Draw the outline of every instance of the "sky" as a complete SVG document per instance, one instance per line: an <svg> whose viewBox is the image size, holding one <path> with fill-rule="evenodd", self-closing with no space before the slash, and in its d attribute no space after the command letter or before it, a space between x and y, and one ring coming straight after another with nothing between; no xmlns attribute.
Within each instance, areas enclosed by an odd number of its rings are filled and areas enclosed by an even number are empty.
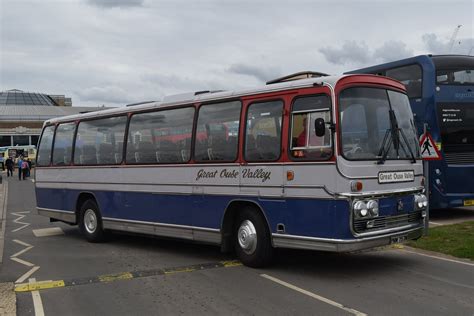
<svg viewBox="0 0 474 316"><path fill-rule="evenodd" d="M329 1L311 0L239 0L29 0L0 0L0 91L14 89L51 94L63 94L72 98L73 106L122 106L126 104L160 99L166 95L205 90L236 90L264 85L266 81L285 75L306 70L337 74L363 67L421 54L474 54L474 0L415 1L397 0L335 0ZM450 41L457 25L461 25L454 42Z"/></svg>

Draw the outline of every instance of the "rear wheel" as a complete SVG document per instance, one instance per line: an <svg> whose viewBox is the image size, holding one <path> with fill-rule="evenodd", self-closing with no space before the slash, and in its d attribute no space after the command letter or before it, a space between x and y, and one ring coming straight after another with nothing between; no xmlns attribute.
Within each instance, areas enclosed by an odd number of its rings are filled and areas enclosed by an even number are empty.
<svg viewBox="0 0 474 316"><path fill-rule="evenodd" d="M104 237L104 233L102 224L102 220L100 212L96 202L93 200L86 200L82 205L80 211L80 228L86 239L90 242L99 242L103 241Z"/></svg>
<svg viewBox="0 0 474 316"><path fill-rule="evenodd" d="M257 211L252 208L245 208L239 215L236 223L234 235L235 239L235 247L238 258L246 265L254 268L262 267L270 263L273 255L273 248L271 244L270 233L266 221Z"/></svg>

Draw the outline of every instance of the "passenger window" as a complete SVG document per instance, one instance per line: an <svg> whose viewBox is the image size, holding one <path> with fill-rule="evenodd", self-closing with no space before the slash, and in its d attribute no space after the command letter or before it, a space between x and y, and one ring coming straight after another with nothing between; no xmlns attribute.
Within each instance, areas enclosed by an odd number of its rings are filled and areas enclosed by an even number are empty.
<svg viewBox="0 0 474 316"><path fill-rule="evenodd" d="M238 137L241 107L240 101L232 101L223 103L200 106L197 127L195 149L195 161L233 161L237 159L238 145Z"/></svg>
<svg viewBox="0 0 474 316"><path fill-rule="evenodd" d="M127 116L114 117L80 122L78 128L75 144L74 159L74 163L78 165L93 165L120 164L122 160L123 145Z"/></svg>
<svg viewBox="0 0 474 316"><path fill-rule="evenodd" d="M51 159L51 152L54 133L55 126L51 125L44 128L40 141L37 156L36 164L39 166L49 166Z"/></svg>
<svg viewBox="0 0 474 316"><path fill-rule="evenodd" d="M126 162L131 164L170 163L181 163L189 161L190 157L192 129L194 118L194 107L192 107L136 114L131 117L129 129L127 145Z"/></svg>
<svg viewBox="0 0 474 316"><path fill-rule="evenodd" d="M71 163L72 155L72 148L74 135L76 124L74 123L64 123L66 124L61 124L57 127L53 150L53 165L58 166L64 165L68 165Z"/></svg>
<svg viewBox="0 0 474 316"><path fill-rule="evenodd" d="M269 101L271 102L255 103L250 105L247 111L245 145L245 159L248 161L275 161L279 159L281 150L281 132L283 108L283 101Z"/></svg>
<svg viewBox="0 0 474 316"><path fill-rule="evenodd" d="M410 65L406 66L387 70L385 74L388 78L389 77L396 79L404 84L407 90L407 94L409 98L422 98L422 68L418 65Z"/></svg>
<svg viewBox="0 0 474 316"><path fill-rule="evenodd" d="M290 150L292 158L300 160L323 160L332 156L332 140L330 127L331 119L330 111L331 105L330 98L324 94L320 96L313 96L298 98L294 101L291 118L291 138ZM323 136L317 136L315 132L315 123L318 118L324 120L325 124L325 131Z"/></svg>

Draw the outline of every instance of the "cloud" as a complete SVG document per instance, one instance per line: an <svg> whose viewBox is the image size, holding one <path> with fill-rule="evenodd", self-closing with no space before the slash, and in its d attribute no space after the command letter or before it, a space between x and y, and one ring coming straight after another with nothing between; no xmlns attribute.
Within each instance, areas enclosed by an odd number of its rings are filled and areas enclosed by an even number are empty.
<svg viewBox="0 0 474 316"><path fill-rule="evenodd" d="M413 56L414 52L412 49L407 48L406 44L400 41L390 41L384 42L381 46L371 50L365 42L346 41L340 49L332 47L324 47L318 50L323 54L327 61L333 64L340 65L345 65L347 64L361 66L367 65L373 63L380 63L392 61Z"/></svg>
<svg viewBox="0 0 474 316"><path fill-rule="evenodd" d="M91 101L108 104L109 103L115 103L122 104L135 102L134 98L131 98L129 93L123 89L119 87L115 86L105 86L103 87L92 87L76 91L75 90L75 94L79 96L83 101Z"/></svg>
<svg viewBox="0 0 474 316"><path fill-rule="evenodd" d="M457 38L453 41L449 39L444 40L440 38L435 34L431 33L427 33L422 36L422 40L428 52L428 53L435 54L472 54L474 50L474 40L471 38Z"/></svg>
<svg viewBox="0 0 474 316"><path fill-rule="evenodd" d="M409 49L406 44L400 41L389 41L384 43L381 47L375 49L372 55L373 59L377 60L377 62L387 62L410 57L414 55L413 49Z"/></svg>
<svg viewBox="0 0 474 316"><path fill-rule="evenodd" d="M255 66L241 63L237 63L231 65L228 69L229 72L241 75L245 75L253 77L262 82L265 82L275 78L281 76L281 71L278 69L273 67L269 67Z"/></svg>
<svg viewBox="0 0 474 316"><path fill-rule="evenodd" d="M469 53L472 31L472 0L456 0L456 14L446 15L454 7L452 2L438 1L430 2L430 14L420 15L425 5L416 1L404 1L403 11L398 2L367 0L348 5L342 1L311 1L303 0L290 3L282 1L259 0L255 1L215 0L200 1L102 0L32 1L0 0L0 91L13 88L71 96L75 106L94 106L100 104L118 106L143 100L156 100L165 95L202 90L236 90L252 88L276 77L305 70L314 70L335 74L391 59L404 58L407 54L446 53L443 45L449 42L454 26L464 24L458 34L461 44L454 44L453 53ZM428 36L422 39L424 33L433 33L438 36ZM288 18L291 11L291 23L284 23ZM403 27L393 27L403 20Z"/></svg>
<svg viewBox="0 0 474 316"><path fill-rule="evenodd" d="M449 39L443 39L432 33L426 33L421 36L423 51L416 51L409 47L405 42L399 41L386 41L380 46L371 50L365 42L345 41L341 48L329 47L320 48L319 51L325 58L329 62L336 65L342 65L365 66L388 62L410 57L420 54L473 54L474 50L474 39L470 38L458 38L453 42Z"/></svg>
<svg viewBox="0 0 474 316"><path fill-rule="evenodd" d="M119 8L128 7L139 7L143 6L144 2L144 0L87 0L87 3L91 5L106 8L110 8L121 7Z"/></svg>
<svg viewBox="0 0 474 316"><path fill-rule="evenodd" d="M325 47L319 49L319 52L323 54L327 61L333 64L337 64L341 65L346 64L366 64L370 59L370 53L368 45L364 42L359 43L355 41L345 41L341 48Z"/></svg>

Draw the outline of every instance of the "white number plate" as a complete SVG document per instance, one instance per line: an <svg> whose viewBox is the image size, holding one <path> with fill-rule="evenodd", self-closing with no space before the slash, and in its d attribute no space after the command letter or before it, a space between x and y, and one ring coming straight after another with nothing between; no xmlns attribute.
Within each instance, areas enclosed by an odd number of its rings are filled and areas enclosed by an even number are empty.
<svg viewBox="0 0 474 316"><path fill-rule="evenodd" d="M379 172L378 177L378 182L381 183L385 183L404 182L410 182L414 181L414 172L412 171L394 171L392 172Z"/></svg>

